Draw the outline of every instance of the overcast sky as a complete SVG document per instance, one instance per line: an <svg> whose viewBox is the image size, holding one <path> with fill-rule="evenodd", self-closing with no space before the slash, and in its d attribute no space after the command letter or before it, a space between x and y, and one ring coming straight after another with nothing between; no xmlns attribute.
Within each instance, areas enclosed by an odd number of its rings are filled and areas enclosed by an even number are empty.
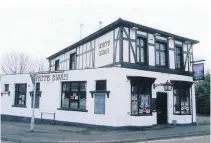
<svg viewBox="0 0 211 143"><path fill-rule="evenodd" d="M82 38L94 32L99 29L99 21L103 21L103 26L105 26L121 17L123 19L127 20L179 35L186 37L195 39L200 41L200 44L194 45L194 57L198 59L203 59L207 60L206 65L206 69L210 64L211 58L210 53L211 43L211 5L205 0L159 0L126 0L83 0L85 1L75 0L44 0L37 0L33 1L29 0L16 0L14 1L7 0L1 1L0 8L0 59L5 53L17 51L23 52L31 56L33 59L42 57L46 58L52 54L74 43L80 39L80 24L84 24L82 31Z"/></svg>

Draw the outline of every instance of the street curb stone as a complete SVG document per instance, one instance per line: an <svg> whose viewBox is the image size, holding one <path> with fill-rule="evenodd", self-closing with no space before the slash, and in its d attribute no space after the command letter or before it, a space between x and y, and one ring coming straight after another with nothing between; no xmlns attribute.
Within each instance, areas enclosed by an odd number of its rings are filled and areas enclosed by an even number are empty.
<svg viewBox="0 0 211 143"><path fill-rule="evenodd" d="M102 141L47 141L49 140L43 141L26 140L23 140L12 138L9 137L9 138L5 136L1 136L1 140L3 141L7 141L19 143L128 143L141 142L146 141L159 140L164 139L177 138L181 138L195 136L201 136L210 135L210 133L208 132L203 132L203 133L187 134L182 134L181 136L181 134L166 136L157 137L147 138L142 138L121 140Z"/></svg>

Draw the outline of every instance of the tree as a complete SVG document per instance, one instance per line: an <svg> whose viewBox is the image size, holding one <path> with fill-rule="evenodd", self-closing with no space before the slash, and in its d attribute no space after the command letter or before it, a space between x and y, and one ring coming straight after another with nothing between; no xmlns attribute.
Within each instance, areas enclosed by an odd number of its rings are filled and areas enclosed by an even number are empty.
<svg viewBox="0 0 211 143"><path fill-rule="evenodd" d="M209 70L208 70L205 75L205 79L202 81L198 81L195 86L196 102L196 110L198 114L203 114L210 115L210 74Z"/></svg>
<svg viewBox="0 0 211 143"><path fill-rule="evenodd" d="M23 53L9 53L5 55L4 55L1 60L1 74L16 74L27 73L31 71L39 72L42 71L47 71L48 69L47 70L48 65L47 61L41 58L39 59L33 60L27 55Z"/></svg>
<svg viewBox="0 0 211 143"><path fill-rule="evenodd" d="M13 74L24 73L29 72L30 68L31 70L32 62L31 60L26 54L22 53L9 53L5 55L4 55L1 60L1 70L2 74Z"/></svg>

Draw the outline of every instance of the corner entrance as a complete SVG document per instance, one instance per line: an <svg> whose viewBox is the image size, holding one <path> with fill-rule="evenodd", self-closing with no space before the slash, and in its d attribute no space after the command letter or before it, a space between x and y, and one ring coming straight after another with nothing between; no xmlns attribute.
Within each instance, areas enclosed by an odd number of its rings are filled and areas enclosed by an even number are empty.
<svg viewBox="0 0 211 143"><path fill-rule="evenodd" d="M157 124L167 124L167 93L163 92L157 92L157 99L156 103L157 102L156 106L157 114Z"/></svg>

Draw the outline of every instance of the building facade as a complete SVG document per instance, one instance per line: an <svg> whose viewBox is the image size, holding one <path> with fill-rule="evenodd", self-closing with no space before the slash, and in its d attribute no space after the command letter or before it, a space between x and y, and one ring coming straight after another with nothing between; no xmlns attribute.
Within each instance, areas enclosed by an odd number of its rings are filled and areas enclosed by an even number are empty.
<svg viewBox="0 0 211 143"><path fill-rule="evenodd" d="M176 35L144 26L120 19L114 22L72 45L47 58L49 61L49 71L38 73L37 78L37 84L35 100L35 116L37 120L48 121L53 121L56 123L76 123L90 125L96 125L116 127L139 126L150 126L158 124L172 124L173 122L179 124L190 124L196 122L195 95L192 73L193 49L193 45L198 43L198 41ZM1 77L1 87L2 111L1 115L2 119L27 119L31 117L33 96L32 97L33 86L29 74L21 74L19 75L5 75ZM166 83L168 80L172 86L172 91L165 91L163 86L156 86L162 83Z"/></svg>

